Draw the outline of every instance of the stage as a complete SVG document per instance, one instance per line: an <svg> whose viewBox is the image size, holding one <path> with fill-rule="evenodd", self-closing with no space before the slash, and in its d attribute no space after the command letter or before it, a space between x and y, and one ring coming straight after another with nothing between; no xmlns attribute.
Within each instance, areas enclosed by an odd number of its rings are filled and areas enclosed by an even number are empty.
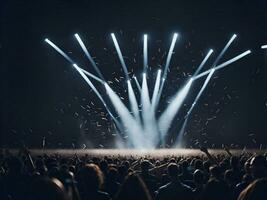
<svg viewBox="0 0 267 200"><path fill-rule="evenodd" d="M148 150L126 149L30 149L31 154L34 155L40 155L45 154L49 155L56 154L69 156L70 155L75 155L75 154L79 156L87 155L94 156L138 156L136 157L143 156L161 157L172 156L198 156L205 155L203 152L198 149L185 149L179 148L181 149L162 149ZM266 151L266 149L230 149L231 154L236 155L247 153L251 154L255 153L260 154L264 154ZM227 154L226 150L220 149L209 149L209 152L214 155L221 154ZM12 153L16 153L19 151L16 149L10 149L9 151Z"/></svg>

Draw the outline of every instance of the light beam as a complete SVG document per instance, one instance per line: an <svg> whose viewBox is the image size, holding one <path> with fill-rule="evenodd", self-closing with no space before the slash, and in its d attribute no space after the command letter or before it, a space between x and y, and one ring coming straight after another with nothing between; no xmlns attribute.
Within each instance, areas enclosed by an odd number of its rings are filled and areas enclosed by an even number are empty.
<svg viewBox="0 0 267 200"><path fill-rule="evenodd" d="M251 53L251 50L248 50L231 59L213 68L216 70L218 70L231 64L232 63L237 61L238 60ZM206 71L201 73L198 75L194 77L193 76L194 80L196 80L208 74L209 74L212 69L210 69Z"/></svg>
<svg viewBox="0 0 267 200"><path fill-rule="evenodd" d="M225 53L230 46L231 44L237 36L235 33L230 39L223 49L220 53L219 55L214 62L211 67L212 68L214 68L218 63Z"/></svg>
<svg viewBox="0 0 267 200"><path fill-rule="evenodd" d="M144 61L143 62L144 72L146 72L148 65L148 56L147 41L147 34L144 34L144 38L143 51Z"/></svg>
<svg viewBox="0 0 267 200"><path fill-rule="evenodd" d="M135 118L139 124L141 121L140 122L139 110L135 94L134 93L132 86L130 83L130 80L127 81L128 89L128 93L129 99L131 106L132 111L134 114Z"/></svg>
<svg viewBox="0 0 267 200"><path fill-rule="evenodd" d="M141 149L146 147L146 140L145 142L142 136L141 138L142 129L141 131L140 127L136 121L130 113L128 109L123 103L118 95L111 89L107 83L105 83L105 87L108 95L109 95L110 99L113 104L123 123L125 127L129 137L129 140L132 141L133 144L135 148L139 148Z"/></svg>
<svg viewBox="0 0 267 200"><path fill-rule="evenodd" d="M178 35L177 33L174 33L171 44L167 57L165 67L163 72L163 76L162 76L164 80L166 80L169 67L171 59L175 45ZM158 93L156 102L155 107L156 109L157 105L157 104L160 100L162 92L165 82L166 81L162 81L160 88L160 92Z"/></svg>
<svg viewBox="0 0 267 200"><path fill-rule="evenodd" d="M152 101L151 105L153 110L155 109L156 99L157 96L159 91L161 76L161 71L159 68L157 75L154 88L152 97Z"/></svg>
<svg viewBox="0 0 267 200"><path fill-rule="evenodd" d="M261 49L267 49L267 45L263 45L262 44Z"/></svg>
<svg viewBox="0 0 267 200"><path fill-rule="evenodd" d="M191 77L188 82L186 84L175 96L162 114L159 119L158 126L159 124L159 130L161 134L161 139L163 140L166 134L169 129L172 122L179 109L182 105L190 89L193 80Z"/></svg>
<svg viewBox="0 0 267 200"><path fill-rule="evenodd" d="M201 70L207 61L210 56L213 52L213 49L210 49L208 53L203 60L193 75L193 77L197 75Z"/></svg>
<svg viewBox="0 0 267 200"><path fill-rule="evenodd" d="M79 73L86 82L95 93L100 100L103 104L109 114L115 122L116 124L118 123L119 125L119 123L112 113L110 111L106 103L98 91L93 84L89 79L84 73L81 69L81 68L76 65L78 64L73 64L73 66Z"/></svg>
<svg viewBox="0 0 267 200"><path fill-rule="evenodd" d="M119 59L123 68L123 70L125 74L126 80L129 80L129 76L127 68L121 52L120 48L114 33L111 33L111 36L115 47L118 55L119 57Z"/></svg>
<svg viewBox="0 0 267 200"><path fill-rule="evenodd" d="M215 71L215 68L212 68L204 83L199 92L193 103L188 112L186 118L190 115L194 107L197 103L200 97L207 86L207 85L209 82L211 78Z"/></svg>
<svg viewBox="0 0 267 200"><path fill-rule="evenodd" d="M175 45L178 35L177 33L174 33L170 48L168 53L166 62L163 74L163 78L165 78L166 80L168 70L170 63L173 52Z"/></svg>
<svg viewBox="0 0 267 200"><path fill-rule="evenodd" d="M46 38L45 41L46 42L51 46L60 54L72 64L72 65L76 63L64 52L56 45L53 42ZM97 81L101 83L104 83L104 81L99 78L98 77L83 69L79 67L83 73L87 74L89 76Z"/></svg>
<svg viewBox="0 0 267 200"><path fill-rule="evenodd" d="M141 91L141 87L136 77L137 76L133 76L134 79L136 84L139 91L140 93Z"/></svg>
<svg viewBox="0 0 267 200"><path fill-rule="evenodd" d="M88 59L95 70L100 78L103 80L105 80L101 72L97 66L91 55L88 51L85 45L79 35L77 33L74 35L82 49Z"/></svg>

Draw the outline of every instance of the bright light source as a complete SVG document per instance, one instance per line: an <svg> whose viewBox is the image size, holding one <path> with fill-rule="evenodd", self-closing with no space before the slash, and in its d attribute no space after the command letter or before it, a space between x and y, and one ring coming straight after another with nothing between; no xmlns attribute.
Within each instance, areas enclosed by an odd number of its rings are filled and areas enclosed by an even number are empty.
<svg viewBox="0 0 267 200"><path fill-rule="evenodd" d="M262 44L261 49L267 49L267 45L263 45Z"/></svg>
<svg viewBox="0 0 267 200"><path fill-rule="evenodd" d="M143 49L143 65L144 71L146 71L148 64L148 54L147 39L147 34L144 34Z"/></svg>
<svg viewBox="0 0 267 200"><path fill-rule="evenodd" d="M238 60L247 55L251 53L251 52L252 51L248 50L231 59L221 64L214 68L216 70L220 69L227 66L228 65ZM195 77L194 78L195 80L200 78L208 74L209 74L212 69L206 71L201 73Z"/></svg>
<svg viewBox="0 0 267 200"><path fill-rule="evenodd" d="M193 75L193 77L197 75L198 75L198 74L206 63L208 59L213 52L213 51L211 48L208 53L203 60Z"/></svg>
<svg viewBox="0 0 267 200"><path fill-rule="evenodd" d="M124 72L125 74L126 79L128 80L129 78L128 71L124 60L122 54L118 43L114 33L111 33L111 36L115 47L120 61Z"/></svg>
<svg viewBox="0 0 267 200"><path fill-rule="evenodd" d="M157 97L158 95L160 84L161 73L161 69L159 69L157 75L154 88L152 98L152 107L153 111L155 110L155 106Z"/></svg>

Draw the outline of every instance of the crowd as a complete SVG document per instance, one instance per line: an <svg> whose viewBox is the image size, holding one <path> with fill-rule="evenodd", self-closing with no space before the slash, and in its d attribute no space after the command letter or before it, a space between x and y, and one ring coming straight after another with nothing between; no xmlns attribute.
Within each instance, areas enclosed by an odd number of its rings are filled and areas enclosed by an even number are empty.
<svg viewBox="0 0 267 200"><path fill-rule="evenodd" d="M108 200L112 199L119 200L170 200L174 199L181 200L262 200L267 199L267 166L266 155L258 155L250 153L243 153L239 155L232 155L228 149L226 154L211 155L206 148L201 148L202 154L191 156L167 156L163 157L141 156L123 156L115 155L109 156L71 155L31 155L29 151L25 150L15 154L5 151L0 152L0 200Z"/></svg>

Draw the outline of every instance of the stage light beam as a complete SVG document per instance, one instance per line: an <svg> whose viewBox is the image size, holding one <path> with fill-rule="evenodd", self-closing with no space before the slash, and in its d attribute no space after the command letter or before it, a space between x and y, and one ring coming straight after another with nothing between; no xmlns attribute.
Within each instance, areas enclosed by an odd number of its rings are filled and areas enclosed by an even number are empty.
<svg viewBox="0 0 267 200"><path fill-rule="evenodd" d="M157 75L154 88L152 97L152 101L151 105L153 110L155 110L156 98L158 94L160 85L161 75L161 71L159 68Z"/></svg>
<svg viewBox="0 0 267 200"><path fill-rule="evenodd" d="M163 76L161 76L165 79L164 80L167 78L167 75L171 59L175 45L176 41L178 37L178 33L174 33L170 47L167 57L165 67L163 72ZM157 108L157 104L160 100L163 88L164 88L165 81L163 81L162 81L159 92L156 98L156 101L155 108Z"/></svg>
<svg viewBox="0 0 267 200"><path fill-rule="evenodd" d="M141 87L136 77L137 76L133 76L134 79L136 84L139 91L140 93L141 91Z"/></svg>
<svg viewBox="0 0 267 200"><path fill-rule="evenodd" d="M46 38L45 41L46 42L52 47L60 54L72 64L72 65L76 63L62 50L56 45L53 42ZM97 81L103 84L105 82L99 78L98 77L83 69L79 67L83 73L84 73Z"/></svg>
<svg viewBox="0 0 267 200"><path fill-rule="evenodd" d="M246 51L223 63L213 68L216 70L218 70L227 66L246 56L251 53L251 50L248 50ZM194 77L193 76L194 80L196 80L208 74L209 74L212 69L210 69L206 71L201 73L198 75Z"/></svg>
<svg viewBox="0 0 267 200"><path fill-rule="evenodd" d="M223 49L215 60L211 67L211 68L215 68L213 67L217 66L218 63L225 53L230 46L231 44L237 36L238 35L234 34L227 43Z"/></svg>
<svg viewBox="0 0 267 200"><path fill-rule="evenodd" d="M163 74L163 78L164 78L166 79L170 63L173 52L177 38L178 38L178 34L176 33L174 33L170 48L168 53L165 66Z"/></svg>
<svg viewBox="0 0 267 200"><path fill-rule="evenodd" d="M111 36L116 50L119 57L119 59L123 68L123 70L125 74L126 80L129 80L129 76L127 68L121 52L120 48L114 33L111 33Z"/></svg>
<svg viewBox="0 0 267 200"><path fill-rule="evenodd" d="M166 134L169 129L172 122L179 109L182 105L187 95L188 94L193 81L193 80L194 79L190 78L182 89L178 91L175 96L160 117L158 121L159 129L161 136L162 141L163 141Z"/></svg>
<svg viewBox="0 0 267 200"><path fill-rule="evenodd" d="M203 60L193 75L193 77L197 75L198 75L198 74L201 70L207 61L210 56L213 52L213 49L210 49L208 53Z"/></svg>
<svg viewBox="0 0 267 200"><path fill-rule="evenodd" d="M130 82L130 80L127 81L128 88L128 92L129 100L131 105L131 109L135 117L135 118L139 124L141 122L139 114L139 110L135 94L134 93L132 86Z"/></svg>
<svg viewBox="0 0 267 200"><path fill-rule="evenodd" d="M78 34L77 33L74 35L82 49L89 61L99 76L102 80L105 80L103 75L96 64L91 55L87 49L84 43Z"/></svg>
<svg viewBox="0 0 267 200"><path fill-rule="evenodd" d="M121 129L121 126L117 120L111 112L106 103L98 91L93 84L80 68L76 65L78 64L73 64L73 66L78 72L90 87L95 93L100 100L103 104L109 114L116 124L117 125L119 126L119 129Z"/></svg>
<svg viewBox="0 0 267 200"><path fill-rule="evenodd" d="M189 110L186 116L187 119L189 115L190 116L191 113L193 109L199 100L204 91L208 84L211 78L215 71L215 68L212 68L205 81L198 94Z"/></svg>
<svg viewBox="0 0 267 200"><path fill-rule="evenodd" d="M143 63L144 67L143 65L144 69L144 72L146 72L148 65L148 53L147 42L147 38L148 40L147 34L144 34L144 38L143 51L144 60Z"/></svg>
<svg viewBox="0 0 267 200"><path fill-rule="evenodd" d="M129 137L129 139L133 144L135 148L139 148L141 149L146 147L145 141L144 140L141 135L142 131L140 127L136 121L130 113L128 109L121 100L119 96L111 89L107 83L105 83L105 87L108 95L111 101L120 117L124 126L125 127Z"/></svg>

